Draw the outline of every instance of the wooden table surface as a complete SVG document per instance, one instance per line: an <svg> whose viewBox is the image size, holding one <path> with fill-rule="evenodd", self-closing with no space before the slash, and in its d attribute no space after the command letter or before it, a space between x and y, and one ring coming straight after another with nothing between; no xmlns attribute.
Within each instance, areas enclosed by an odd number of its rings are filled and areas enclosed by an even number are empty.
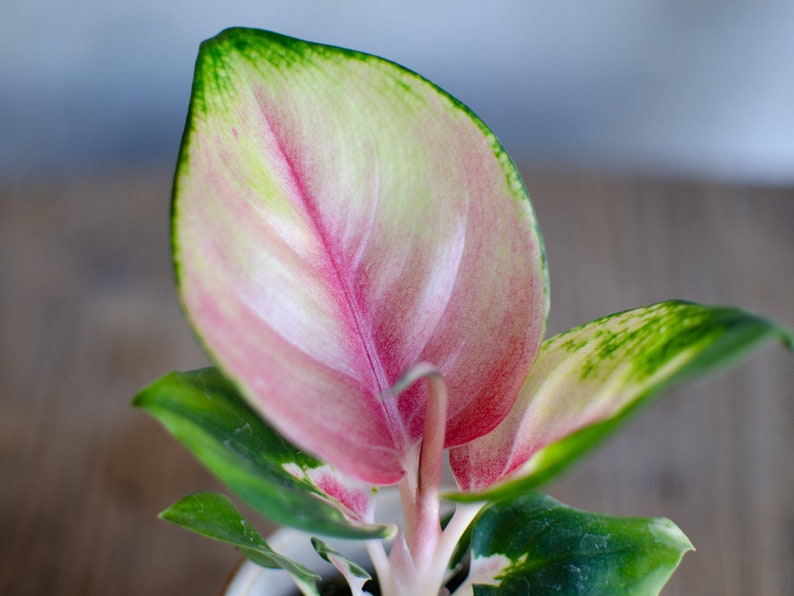
<svg viewBox="0 0 794 596"><path fill-rule="evenodd" d="M231 548L201 539L156 519L157 512L188 492L219 487L156 422L128 405L137 389L169 370L197 368L208 362L194 342L178 308L171 277L168 250L169 173L164 170L126 172L79 180L15 182L0 187L0 595L216 595L239 556ZM668 516L678 523L699 549L687 556L665 595L778 595L794 593L794 355L772 345L729 374L669 393L548 491L573 505L615 514ZM530 171L525 174L547 242L552 287L551 333L617 310L671 298L740 305L794 326L794 192L790 189L767 189Z"/></svg>

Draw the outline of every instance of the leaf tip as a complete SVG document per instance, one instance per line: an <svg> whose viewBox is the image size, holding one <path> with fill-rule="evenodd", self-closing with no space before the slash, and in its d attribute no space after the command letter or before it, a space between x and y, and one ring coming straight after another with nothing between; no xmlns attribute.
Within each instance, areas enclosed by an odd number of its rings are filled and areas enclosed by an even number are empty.
<svg viewBox="0 0 794 596"><path fill-rule="evenodd" d="M661 543L670 548L679 551L682 556L687 552L696 550L690 540L678 526L668 518L653 518L649 526L649 530L654 537Z"/></svg>
<svg viewBox="0 0 794 596"><path fill-rule="evenodd" d="M377 526L380 530L381 533L380 538L385 540L389 540L395 538L399 531L399 527L395 524L392 523L388 524L384 524Z"/></svg>

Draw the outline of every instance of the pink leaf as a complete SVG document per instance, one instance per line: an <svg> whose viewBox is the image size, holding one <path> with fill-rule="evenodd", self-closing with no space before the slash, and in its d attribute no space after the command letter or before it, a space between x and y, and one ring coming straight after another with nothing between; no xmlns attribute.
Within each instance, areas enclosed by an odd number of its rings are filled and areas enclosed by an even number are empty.
<svg viewBox="0 0 794 596"><path fill-rule="evenodd" d="M419 76L385 60L345 50L303 42L263 31L232 29L203 44L197 64L192 101L175 185L173 244L182 299L188 315L210 354L252 404L289 440L353 476L379 485L398 482L424 428L424 392L420 385L395 398L389 388L417 361L431 362L446 376L450 396L446 446L459 445L488 432L506 415L541 342L547 308L545 263L532 209L516 169L491 132L462 105Z"/></svg>
<svg viewBox="0 0 794 596"><path fill-rule="evenodd" d="M450 452L451 465L460 486L465 491L485 491L470 498L498 498L530 490L547 481L612 432L637 408L662 389L683 379L706 373L739 357L764 340L775 336L791 344L791 335L776 324L736 308L706 306L685 302L669 301L615 314L572 329L545 341L511 411L492 432Z"/></svg>

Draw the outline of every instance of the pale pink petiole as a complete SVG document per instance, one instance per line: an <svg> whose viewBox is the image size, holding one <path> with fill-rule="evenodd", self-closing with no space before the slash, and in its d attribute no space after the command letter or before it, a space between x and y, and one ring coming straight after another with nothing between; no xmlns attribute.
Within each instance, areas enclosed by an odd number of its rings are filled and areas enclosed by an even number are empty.
<svg viewBox="0 0 794 596"><path fill-rule="evenodd" d="M447 392L443 377L438 372L426 377L428 396L425 429L419 457L419 466L415 500L415 527L409 542L409 549L414 560L418 564L430 557L441 535L439 494L441 487L447 406Z"/></svg>
<svg viewBox="0 0 794 596"><path fill-rule="evenodd" d="M390 569L387 578L380 577L384 594L438 594L444 582L448 563L458 541L480 508L480 504L459 506L446 528L442 533L440 518L440 499L447 414L447 391L444 379L440 372L430 364L420 363L413 367L392 390L397 394L419 380L424 378L427 388L425 427L421 444L406 463L406 474L400 484L400 490L404 519L403 533L395 542L389 557Z"/></svg>

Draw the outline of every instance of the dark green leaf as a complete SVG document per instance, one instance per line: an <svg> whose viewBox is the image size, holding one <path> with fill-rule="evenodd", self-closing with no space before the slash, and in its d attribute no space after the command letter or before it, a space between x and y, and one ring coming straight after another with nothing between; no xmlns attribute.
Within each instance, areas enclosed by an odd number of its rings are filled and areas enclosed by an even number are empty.
<svg viewBox="0 0 794 596"><path fill-rule="evenodd" d="M482 512L475 522L472 539L472 560L470 577L467 581L477 596L572 595L657 595L677 566L685 552L692 549L691 543L675 524L664 518L622 518L590 513L574 509L544 495L528 494L491 505Z"/></svg>
<svg viewBox="0 0 794 596"><path fill-rule="evenodd" d="M382 538L392 536L393 526L370 524L358 521L355 513L317 487L309 478L312 473L322 471L325 479L335 478L333 470L322 462L301 452L287 442L258 416L241 398L231 383L213 367L185 373L170 373L145 389L135 398L134 403L154 416L216 475L250 505L274 521L314 533L347 538ZM371 490L365 487L357 487L362 499L369 499Z"/></svg>

